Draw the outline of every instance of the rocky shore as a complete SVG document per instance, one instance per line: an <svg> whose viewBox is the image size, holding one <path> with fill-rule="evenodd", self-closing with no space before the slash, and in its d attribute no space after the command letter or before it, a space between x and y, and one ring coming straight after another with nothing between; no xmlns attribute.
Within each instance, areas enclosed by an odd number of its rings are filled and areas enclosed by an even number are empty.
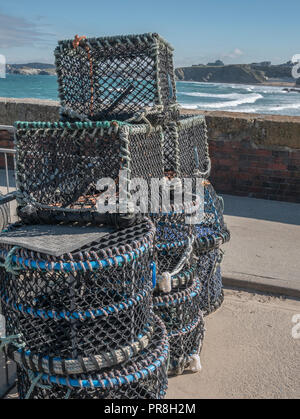
<svg viewBox="0 0 300 419"><path fill-rule="evenodd" d="M6 66L6 70L8 74L33 75L56 75L56 73L55 66L51 64L35 63L30 63L32 64L9 64Z"/></svg>
<svg viewBox="0 0 300 419"><path fill-rule="evenodd" d="M175 74L178 81L210 82L213 83L230 83L253 84L261 84L288 87L295 87L295 81L292 77L292 65L288 63L280 65L262 64L247 64L225 65L220 61L215 62L207 65L194 65L187 67L176 68Z"/></svg>

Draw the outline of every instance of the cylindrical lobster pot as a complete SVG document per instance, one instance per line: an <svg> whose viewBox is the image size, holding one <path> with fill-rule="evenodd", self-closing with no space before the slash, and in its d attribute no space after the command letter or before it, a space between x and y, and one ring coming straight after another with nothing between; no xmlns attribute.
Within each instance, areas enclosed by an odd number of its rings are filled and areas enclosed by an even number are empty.
<svg viewBox="0 0 300 419"><path fill-rule="evenodd" d="M73 360L83 357L94 357L105 353L113 365L118 363L116 352L121 348L130 348L121 357L121 361L128 359L137 352L131 348L142 348L145 341L149 340L153 318L152 295L153 275L151 265L153 247L154 225L147 219L142 223L130 228L112 233L73 252L56 257L7 244L1 244L0 251L8 271L1 267L1 294L3 314L6 318L7 335L18 335L17 344L23 345L22 356L30 354L27 365L36 368L36 363L40 364L42 358L46 356L51 360L56 357ZM22 235L22 227L13 229L15 235Z"/></svg>
<svg viewBox="0 0 300 419"><path fill-rule="evenodd" d="M230 234L224 221L223 210L223 200L216 193L209 181L204 181L204 214L202 222L194 226L194 233L196 237L194 245L194 253L196 261L196 271L202 286L201 295L201 308L205 316L215 311L222 304L224 297L222 285L221 264L223 253L220 246L230 240Z"/></svg>
<svg viewBox="0 0 300 419"><path fill-rule="evenodd" d="M0 232L6 228L8 226L10 217L9 218L10 208L9 203L5 203L0 205ZM0 196L1 198L2 194L0 191Z"/></svg>
<svg viewBox="0 0 300 419"><path fill-rule="evenodd" d="M105 368L97 373L85 373L78 375L60 376L35 372L27 368L23 365L19 364L18 369L18 391L21 399L139 399L163 399L166 393L168 380L167 375L168 351L169 351L167 333L164 324L159 318L155 318L153 334L150 344L136 355L134 358L127 361L120 366L112 368ZM31 383L35 383L34 387Z"/></svg>
<svg viewBox="0 0 300 419"><path fill-rule="evenodd" d="M182 276L182 283L171 283L174 287L170 293L162 293L158 290L155 291L154 298L154 311L164 322L168 332L170 347L169 375L181 375L186 368L190 368L192 372L197 372L201 370L200 358L200 354L205 331L203 318L200 306L200 299L201 287L199 279L194 274L196 270L192 268L184 273L185 281Z"/></svg>
<svg viewBox="0 0 300 419"><path fill-rule="evenodd" d="M188 225L180 224L176 224L168 222L158 222L156 228L156 233L154 251L154 259L156 263L156 267L158 276L158 282L161 282L160 278L168 274L169 278L176 276L181 272L184 267L188 267L192 264L194 236L191 233L191 227Z"/></svg>
<svg viewBox="0 0 300 419"><path fill-rule="evenodd" d="M198 255L197 266L197 274L201 282L202 287L200 296L201 302L201 309L204 315L210 314L219 308L223 302L224 298L221 270L221 263L223 254L220 249L215 249Z"/></svg>

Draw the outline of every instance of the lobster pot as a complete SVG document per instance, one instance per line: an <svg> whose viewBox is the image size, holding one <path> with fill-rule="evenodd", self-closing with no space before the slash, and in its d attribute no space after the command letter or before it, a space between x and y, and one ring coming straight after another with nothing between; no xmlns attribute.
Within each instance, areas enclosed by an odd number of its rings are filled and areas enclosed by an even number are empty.
<svg viewBox="0 0 300 419"><path fill-rule="evenodd" d="M204 207L203 208L204 212L204 216L202 221L200 225L203 227L207 227L212 229L217 232L221 233L227 230L227 227L224 220L224 203L223 198L217 195L212 185L209 181L205 180L203 183L204 203Z"/></svg>
<svg viewBox="0 0 300 419"><path fill-rule="evenodd" d="M158 288L161 288L161 283L165 281L164 277L167 276L176 282L180 274L184 268L188 268L193 262L193 247L194 237L190 231L190 226L182 224L177 224L158 221L156 229L156 235L154 253L154 258L156 262L156 268L158 280L157 283ZM167 287L167 291L170 291L170 283ZM165 288L163 283L162 285L162 290Z"/></svg>
<svg viewBox="0 0 300 419"><path fill-rule="evenodd" d="M195 244L195 251L199 253L219 247L230 240L230 233L224 221L224 215L223 217L224 208L223 199L217 195L209 181L204 181L204 204L201 209L199 220L201 221L193 226L193 232L196 237Z"/></svg>
<svg viewBox="0 0 300 419"><path fill-rule="evenodd" d="M9 218L10 210L9 203L5 203L0 205L0 232L8 226L10 217ZM0 195L0 199L2 195L2 193L1 192Z"/></svg>
<svg viewBox="0 0 300 419"><path fill-rule="evenodd" d="M219 308L223 302L224 298L221 270L222 253L220 249L216 249L200 254L197 262L197 266L196 271L199 278L201 282L202 287L200 296L201 302L201 309L204 315L207 315L213 312Z"/></svg>
<svg viewBox="0 0 300 419"><path fill-rule="evenodd" d="M210 173L211 165L209 154L207 131L206 122L204 116L200 115L181 115L178 120L167 123L164 128L164 164L166 172L181 179L186 178L191 178L195 177L208 178Z"/></svg>
<svg viewBox="0 0 300 419"><path fill-rule="evenodd" d="M168 353L169 351L167 333L164 324L156 317L154 324L154 330L152 339L150 344L140 352L132 359L117 367L104 369L97 373L91 374L71 375L67 377L57 376L49 374L40 374L40 380L37 385L31 388L32 381L40 373L30 370L19 364L17 376L17 386L20 399L28 398L29 399L84 399L163 399L166 393L168 383L167 372Z"/></svg>
<svg viewBox="0 0 300 419"><path fill-rule="evenodd" d="M114 352L126 348L121 358L131 357L137 349L144 345L151 337L152 317L152 270L151 266L154 231L154 225L145 219L143 223L127 229L103 235L103 229L69 226L20 226L0 235L1 257L9 267L7 272L1 267L1 294L3 313L6 317L7 335L19 335L18 343L23 344L24 350L37 360L42 356L75 359L86 356L93 357L103 353L116 364L117 357ZM84 243L85 239L87 243L78 249L72 251L72 244ZM56 257L57 246L61 252L63 242L65 247L65 252Z"/></svg>
<svg viewBox="0 0 300 419"><path fill-rule="evenodd" d="M62 108L62 113L68 117L79 118L83 120L107 120L117 119L122 120L139 118L136 116L146 112L148 116L157 119L164 119L169 114L173 116L172 109L177 108L176 101L176 91L173 60L173 48L157 34L148 33L143 35L133 35L86 39L77 37L73 40L60 41L55 51L56 65L59 88L59 95Z"/></svg>
<svg viewBox="0 0 300 419"><path fill-rule="evenodd" d="M201 298L201 309L205 315L209 314L217 309L222 304L224 296L222 287L221 264L223 253L219 247L230 240L230 234L224 221L223 210L224 210L223 201L216 193L209 181L204 181L204 215L201 223L194 226L194 233L196 237L194 249L195 257L197 261L197 266L196 271L202 285Z"/></svg>
<svg viewBox="0 0 300 419"><path fill-rule="evenodd" d="M170 345L170 354L169 373L177 375L182 374L185 369L190 367L195 372L200 370L200 353L204 336L204 323L200 305L201 284L198 278L194 276L194 270L186 273L192 282L188 287L186 282L182 285L178 284L173 288L171 292L163 294L155 291L153 302L154 306L154 311L161 319L165 323L168 333Z"/></svg>
<svg viewBox="0 0 300 419"><path fill-rule="evenodd" d="M148 124L131 126L119 122L72 123L22 123L16 123L17 130L16 135L17 167L16 178L18 193L19 214L22 220L27 223L49 223L61 221L103 223L103 211L116 212L110 216L122 217L119 213L127 214L127 201L130 201L131 179L136 178L145 179L147 187L152 178L162 179L164 175L162 150L163 138L163 132L161 127L155 127L150 133ZM103 209L105 204L114 205L117 195L117 203L124 202L126 206L107 206ZM129 225L130 217L124 216L125 226ZM108 178L109 182L100 182ZM149 212L147 207L143 213Z"/></svg>

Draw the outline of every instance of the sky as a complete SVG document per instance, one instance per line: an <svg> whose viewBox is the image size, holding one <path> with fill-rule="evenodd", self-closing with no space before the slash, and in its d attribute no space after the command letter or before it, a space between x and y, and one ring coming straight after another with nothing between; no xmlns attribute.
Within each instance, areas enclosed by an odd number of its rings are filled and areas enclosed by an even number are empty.
<svg viewBox="0 0 300 419"><path fill-rule="evenodd" d="M288 61L296 54L300 54L299 31L300 1L296 0L179 0L104 0L79 1L75 0L10 0L5 2L2 0L0 4L0 54L5 55L8 63L18 63L35 62L54 63L53 52L58 39L73 39L75 34L93 37L152 32L157 32L169 41L175 48L175 66L186 66L214 61L221 58L226 64L271 61L276 64Z"/></svg>

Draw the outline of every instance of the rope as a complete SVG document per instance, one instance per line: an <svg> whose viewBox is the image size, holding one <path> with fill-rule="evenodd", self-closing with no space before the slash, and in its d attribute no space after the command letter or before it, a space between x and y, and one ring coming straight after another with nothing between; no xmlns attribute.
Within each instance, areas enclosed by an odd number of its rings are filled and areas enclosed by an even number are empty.
<svg viewBox="0 0 300 419"><path fill-rule="evenodd" d="M27 370L27 372L30 382L31 380L31 385L25 397L25 399L29 399L35 388L38 387L38 388L50 390L52 386L50 385L45 385L40 383L40 381L43 375L43 373L39 373L36 377L35 375L31 370Z"/></svg>
<svg viewBox="0 0 300 419"><path fill-rule="evenodd" d="M65 397L64 396L65 401L67 398L68 400L70 396L72 391L73 390L69 389L68 390Z"/></svg>
<svg viewBox="0 0 300 419"><path fill-rule="evenodd" d="M21 334L16 334L18 335L12 335L5 337L0 337L0 351L6 346L10 344L12 344L18 348L19 349L20 349L24 348L25 344L26 343L21 343L21 344L15 341L21 338Z"/></svg>
<svg viewBox="0 0 300 419"><path fill-rule="evenodd" d="M7 255L4 263L0 263L0 267L4 267L7 272L12 274L15 275L19 275L19 271L23 269L15 265L13 265L13 263L12 259L14 255L15 252L21 248L18 246L14 246L8 253Z"/></svg>
<svg viewBox="0 0 300 419"><path fill-rule="evenodd" d="M91 115L92 117L94 113L94 111L93 113L94 101L94 90L93 71L93 65L90 48L86 43L85 49L86 49L89 62L90 70L89 74L90 74L91 97L90 109ZM73 43L73 45L74 49L78 48L79 45L82 40L86 40L86 36L82 36L80 37L77 35L76 34Z"/></svg>
<svg viewBox="0 0 300 419"><path fill-rule="evenodd" d="M160 280L158 284L161 291L165 293L167 292L171 292L172 288L171 281L172 277L180 273L185 264L189 259L193 251L193 245L195 238L194 236L188 238L187 248L182 256L181 260L179 262L175 268L172 272L165 272L161 274L161 276Z"/></svg>
<svg viewBox="0 0 300 419"><path fill-rule="evenodd" d="M156 282L157 278L156 276L157 274L156 267L157 269L156 264L155 262L152 262L151 266L152 270L152 278L153 290L156 286Z"/></svg>

